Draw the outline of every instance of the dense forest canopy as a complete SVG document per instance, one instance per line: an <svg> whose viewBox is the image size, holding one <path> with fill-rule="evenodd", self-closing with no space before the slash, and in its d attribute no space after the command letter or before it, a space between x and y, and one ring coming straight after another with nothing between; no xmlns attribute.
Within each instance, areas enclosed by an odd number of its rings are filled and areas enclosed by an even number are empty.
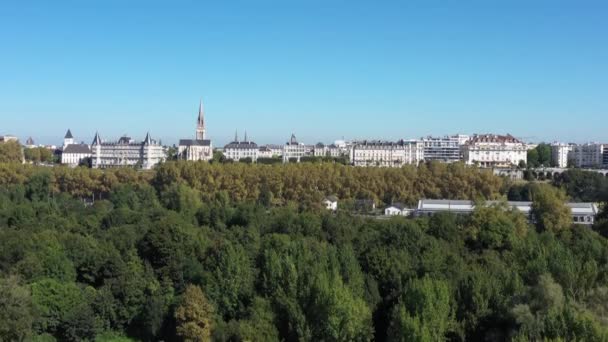
<svg viewBox="0 0 608 342"><path fill-rule="evenodd" d="M379 341L564 340L597 341L608 339L608 270L607 215L602 212L594 229L570 224L563 202L567 197L574 200L606 201L607 180L582 172L570 172L553 183L512 183L489 172L459 165L432 164L396 169L356 168L332 164L270 165L217 164L170 162L149 173L125 169L103 171L84 168L45 168L0 163L0 341L206 341ZM505 199L518 196L533 200L534 225L519 212L509 210L505 204L479 208L471 215L438 214L433 217L380 219L322 210L317 204L327 194L335 194L342 199L371 198L380 204L400 200L411 204L420 198Z"/></svg>

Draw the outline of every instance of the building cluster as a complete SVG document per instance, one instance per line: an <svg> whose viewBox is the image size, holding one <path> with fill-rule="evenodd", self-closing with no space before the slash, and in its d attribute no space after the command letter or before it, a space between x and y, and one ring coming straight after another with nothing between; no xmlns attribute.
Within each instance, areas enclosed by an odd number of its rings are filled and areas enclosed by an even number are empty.
<svg viewBox="0 0 608 342"><path fill-rule="evenodd" d="M503 135L494 134L456 135L437 137L430 136L417 139L392 141L380 140L356 140L352 141L338 140L331 144L318 143L313 145L300 142L293 133L287 142L281 145L260 145L248 138L246 131L242 140L235 132L234 140L224 146L215 150L223 154L226 160L258 162L262 159L269 159L279 162L300 162L304 158L338 158L355 166L399 167L410 164L416 165L424 161L463 162L469 165L499 169L507 169L527 163L527 151L537 146L528 144L509 134ZM61 163L72 166L87 164L94 168L105 168L125 166L132 166L149 169L167 158L168 149L151 137L149 132L141 142L124 135L115 141L106 141L97 133L90 144L76 142L69 128L60 148L51 147L61 154ZM574 144L552 143L551 148L552 165L563 168L570 166L585 168L608 167L608 144L591 143L578 145ZM214 147L207 135L204 107L200 101L194 137L180 139L176 149L175 159L194 161L209 161L214 157ZM0 136L0 142L18 140L13 136ZM26 147L36 147L31 136L26 143Z"/></svg>

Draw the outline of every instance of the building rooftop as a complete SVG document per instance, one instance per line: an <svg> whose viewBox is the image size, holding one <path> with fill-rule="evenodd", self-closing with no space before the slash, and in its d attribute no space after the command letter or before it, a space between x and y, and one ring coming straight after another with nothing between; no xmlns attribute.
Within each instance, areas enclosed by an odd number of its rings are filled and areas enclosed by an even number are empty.
<svg viewBox="0 0 608 342"><path fill-rule="evenodd" d="M63 153L84 154L90 154L91 150L88 145L84 144L69 144L63 151Z"/></svg>
<svg viewBox="0 0 608 342"><path fill-rule="evenodd" d="M209 146L211 145L211 141L206 139L207 140L187 139L180 139L179 142L179 146Z"/></svg>

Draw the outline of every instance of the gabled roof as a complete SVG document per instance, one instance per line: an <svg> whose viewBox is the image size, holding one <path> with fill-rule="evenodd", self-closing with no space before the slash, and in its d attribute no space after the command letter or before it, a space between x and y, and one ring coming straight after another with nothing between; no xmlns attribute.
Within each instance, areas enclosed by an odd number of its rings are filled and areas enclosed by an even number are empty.
<svg viewBox="0 0 608 342"><path fill-rule="evenodd" d="M331 195L329 196L328 196L324 199L331 202L337 202L338 200L337 196Z"/></svg>
<svg viewBox="0 0 608 342"><path fill-rule="evenodd" d="M92 152L91 151L88 145L84 144L69 144L63 151L63 153L84 154L89 154Z"/></svg>
<svg viewBox="0 0 608 342"><path fill-rule="evenodd" d="M73 139L72 133L71 133L70 129L68 129L64 138L67 139Z"/></svg>

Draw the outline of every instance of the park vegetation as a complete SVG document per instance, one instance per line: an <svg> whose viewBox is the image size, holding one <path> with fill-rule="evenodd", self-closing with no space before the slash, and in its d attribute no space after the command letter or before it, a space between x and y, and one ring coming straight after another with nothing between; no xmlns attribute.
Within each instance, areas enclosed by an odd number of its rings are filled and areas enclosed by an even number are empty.
<svg viewBox="0 0 608 342"><path fill-rule="evenodd" d="M103 171L84 168L45 168L28 165L0 164L0 341L479 341L597 341L608 340L608 243L600 228L608 219L603 212L595 229L572 225L563 201L567 198L606 202L607 179L593 179L587 174L570 173L554 183L512 184L485 171L456 164L431 164L393 169L358 168L322 163L275 165L219 164L168 162L149 172L124 169ZM342 199L369 199L385 204L397 201L412 203L423 197L479 200L526 196L533 202L532 221L503 204L479 208L471 215L438 214L431 217L379 219L339 211L334 214L320 208L320 200L331 193Z"/></svg>

